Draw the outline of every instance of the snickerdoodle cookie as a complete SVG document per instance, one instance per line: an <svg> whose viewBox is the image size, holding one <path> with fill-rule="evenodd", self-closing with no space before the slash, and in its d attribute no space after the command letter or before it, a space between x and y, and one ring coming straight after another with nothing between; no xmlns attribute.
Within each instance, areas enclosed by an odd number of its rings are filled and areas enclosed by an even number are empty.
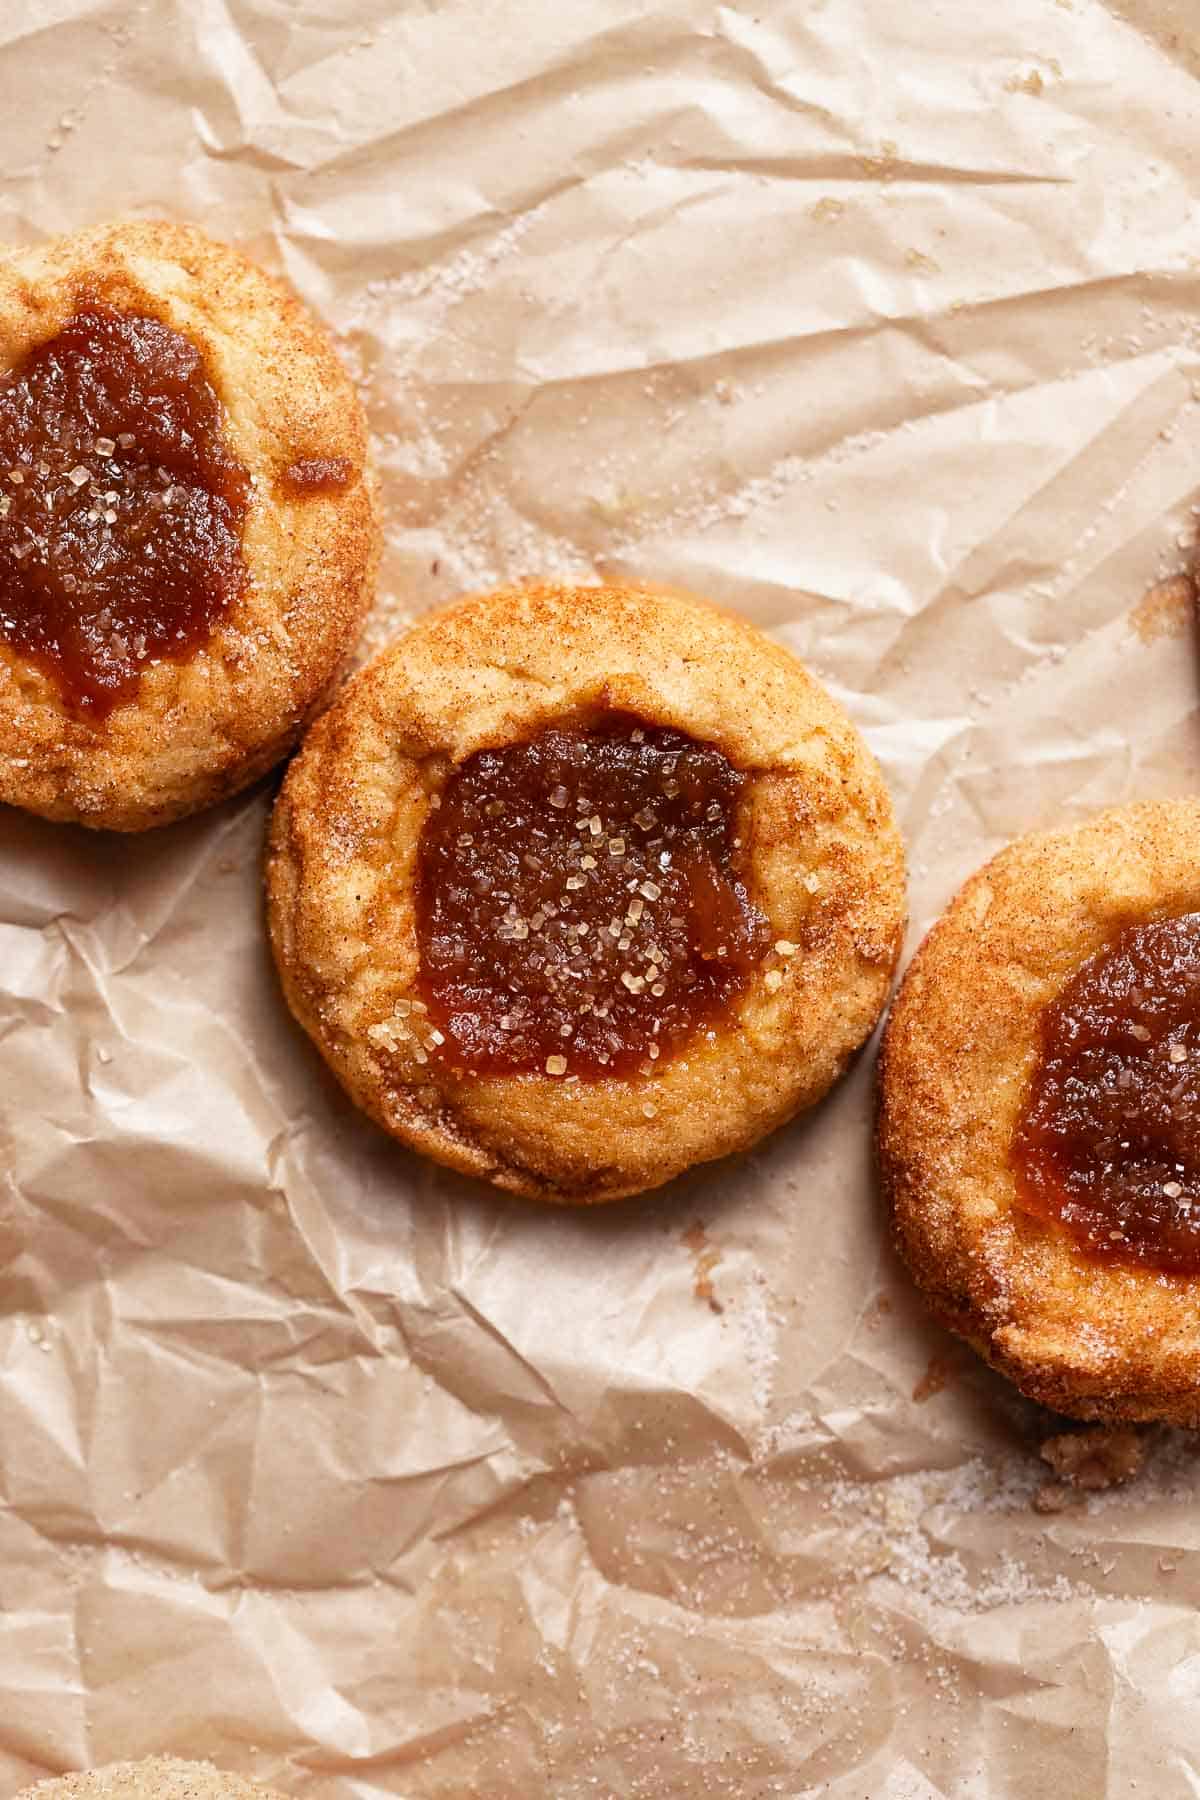
<svg viewBox="0 0 1200 1800"><path fill-rule="evenodd" d="M1200 802L1182 800L1117 808L1073 829L1027 837L1007 849L970 880L932 931L910 969L891 1013L881 1064L879 1148L899 1246L940 1317L1034 1399L1083 1419L1200 1421Z"/></svg>
<svg viewBox="0 0 1200 1800"><path fill-rule="evenodd" d="M177 818L243 787L283 756L322 699L357 632L373 575L377 526L362 410L324 332L293 296L234 251L187 226L135 221L104 226L0 258L0 799L50 818L133 831Z"/></svg>
<svg viewBox="0 0 1200 1800"><path fill-rule="evenodd" d="M894 969L905 914L902 851L878 768L847 717L792 655L739 620L697 600L646 588L539 585L471 597L433 615L362 671L313 730L290 770L273 821L267 874L271 935L288 1003L353 1098L392 1134L449 1166L541 1200L586 1205L662 1184L693 1164L745 1148L822 1096L875 1025Z"/></svg>

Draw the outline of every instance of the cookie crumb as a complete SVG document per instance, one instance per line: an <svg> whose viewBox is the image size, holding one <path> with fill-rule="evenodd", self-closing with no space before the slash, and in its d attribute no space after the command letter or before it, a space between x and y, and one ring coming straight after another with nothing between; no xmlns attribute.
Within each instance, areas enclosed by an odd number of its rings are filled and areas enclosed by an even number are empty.
<svg viewBox="0 0 1200 1800"><path fill-rule="evenodd" d="M1094 1426L1058 1434L1044 1439L1038 1452L1062 1483L1085 1492L1099 1492L1129 1481L1138 1474L1144 1463L1149 1435L1144 1429L1134 1426Z"/></svg>

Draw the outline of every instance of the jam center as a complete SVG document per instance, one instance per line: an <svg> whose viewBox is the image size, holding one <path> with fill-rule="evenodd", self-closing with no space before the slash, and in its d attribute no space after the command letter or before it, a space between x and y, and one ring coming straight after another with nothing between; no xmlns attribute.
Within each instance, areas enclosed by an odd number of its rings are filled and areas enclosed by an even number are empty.
<svg viewBox="0 0 1200 1800"><path fill-rule="evenodd" d="M1020 1203L1026 1212L1064 1225L1084 1249L1098 1258L1146 1264L1166 1271L1200 1273L1200 912L1129 928L1083 966L1042 1016L1040 1056L1012 1150Z"/></svg>
<svg viewBox="0 0 1200 1800"><path fill-rule="evenodd" d="M249 493L248 475L222 443L223 410L196 345L157 320L90 305L75 313L58 335L33 349L0 386L0 638L54 679L67 707L98 719L135 694L143 667L156 660L184 661L199 647L244 588L241 540Z"/></svg>
<svg viewBox="0 0 1200 1800"><path fill-rule="evenodd" d="M595 729L548 729L529 742L474 754L452 774L422 833L418 859L417 926L430 1042L443 1063L471 1071L598 1077L653 1065L716 1015L745 983L752 963L768 949L766 922L752 905L739 872L738 799L745 780L719 751L676 732L642 725L631 716L611 715Z"/></svg>

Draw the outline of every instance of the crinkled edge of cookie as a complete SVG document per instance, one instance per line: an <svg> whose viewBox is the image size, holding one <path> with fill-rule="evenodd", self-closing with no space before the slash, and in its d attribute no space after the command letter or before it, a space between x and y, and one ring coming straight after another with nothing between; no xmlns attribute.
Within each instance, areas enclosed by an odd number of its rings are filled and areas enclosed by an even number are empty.
<svg viewBox="0 0 1200 1800"><path fill-rule="evenodd" d="M569 588L533 584L470 597L431 616L357 675L312 732L290 769L273 818L267 868L270 930L287 1002L355 1102L395 1136L454 1169L539 1200L581 1205L607 1201L659 1185L695 1164L746 1149L824 1095L872 1030L884 1004L902 939L905 901L902 847L879 770L852 723L795 658L744 622L690 597L643 587ZM550 723L611 709L627 710L714 743L751 776L743 806L753 894L787 953L772 952L719 1025L643 1076L574 1084L548 1075L457 1078L426 1057L411 1033L388 1028L397 1004L412 1004L419 967L411 900L412 869L430 794L453 766L478 748L522 740Z"/></svg>
<svg viewBox="0 0 1200 1800"><path fill-rule="evenodd" d="M877 1138L882 1186L899 1250L938 1317L1031 1398L1081 1419L1200 1424L1200 1285L1186 1278L1090 1261L1064 1232L1017 1210L1008 1150L1038 1056L1040 1013L1085 962L1130 921L1200 909L1200 801L1179 800L1137 804L1108 811L1073 829L1036 834L1015 842L969 879L929 934L905 975L885 1030L879 1064Z"/></svg>

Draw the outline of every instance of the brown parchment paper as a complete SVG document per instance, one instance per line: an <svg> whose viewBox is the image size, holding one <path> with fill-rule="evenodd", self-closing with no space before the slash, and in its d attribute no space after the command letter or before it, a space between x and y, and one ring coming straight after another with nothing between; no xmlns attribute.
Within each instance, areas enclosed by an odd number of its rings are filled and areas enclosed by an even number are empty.
<svg viewBox="0 0 1200 1800"><path fill-rule="evenodd" d="M196 821L131 843L0 817L0 1792L47 1772L164 1750L211 1758L302 1796L571 1800L832 1795L867 1800L1200 1794L1200 1464L1188 1439L1158 1438L1137 1482L1039 1514L1041 1417L929 1325L884 1246L869 1160L870 1058L820 1111L749 1158L596 1217L560 1216L500 1200L403 1155L350 1110L283 1015L260 926L259 869L266 791ZM503 576L631 574L687 585L745 609L807 659L845 701L881 756L911 845L914 940L967 872L1016 832L1200 780L1196 660L1186 593L1154 586L1185 564L1200 445L1200 26L1192 0L669 0L6 0L0 11L0 232L22 242L119 212L176 213L245 244L330 319L364 388L383 475L388 539L373 643L438 599Z"/></svg>

